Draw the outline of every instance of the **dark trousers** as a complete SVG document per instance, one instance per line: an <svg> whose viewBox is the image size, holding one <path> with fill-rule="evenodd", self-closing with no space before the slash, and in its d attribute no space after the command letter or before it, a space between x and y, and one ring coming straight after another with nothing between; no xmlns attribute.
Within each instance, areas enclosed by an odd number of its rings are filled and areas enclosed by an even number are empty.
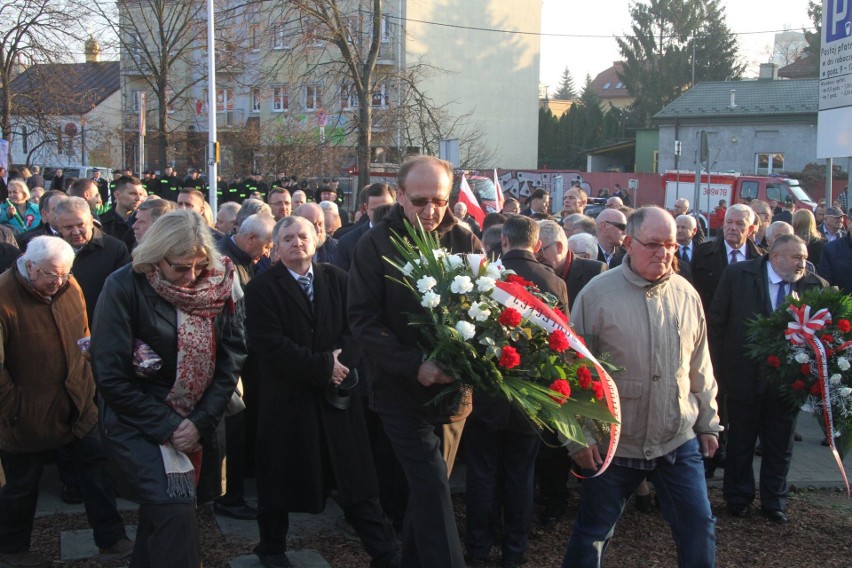
<svg viewBox="0 0 852 568"><path fill-rule="evenodd" d="M543 431L541 436L542 442L539 447L535 468L539 486L539 493L546 506L550 506L560 510L564 509L568 495L567 484L571 475L572 460L566 448L561 446L557 437L553 432Z"/></svg>
<svg viewBox="0 0 852 568"><path fill-rule="evenodd" d="M244 502L245 494L244 488L246 459L245 450L246 428L246 411L241 411L236 414L225 417L226 443L225 461L226 477L226 493L217 500L225 505L236 505Z"/></svg>
<svg viewBox="0 0 852 568"><path fill-rule="evenodd" d="M395 555L398 549L393 528L385 516L378 498L371 498L352 505L343 506L344 517L358 535L367 554L374 560L374 565L380 565L377 561L386 560ZM254 549L255 553L261 556L284 553L287 549L286 538L289 528L289 515L286 509L266 506L261 500L258 505L258 522L260 542Z"/></svg>
<svg viewBox="0 0 852 568"><path fill-rule="evenodd" d="M45 465L54 459L55 451L28 454L0 452L7 483L0 491L0 552L7 553L25 552L30 549L33 524L39 492L39 483ZM101 548L109 548L121 539L126 537L123 522L116 508L114 483L107 470L107 464L101 450L97 427L93 427L83 438L74 441L64 447L71 457L77 476L89 524L93 529L95 543Z"/></svg>
<svg viewBox="0 0 852 568"><path fill-rule="evenodd" d="M792 410L780 400L773 389L768 389L749 403L727 397L729 423L727 456L724 474L723 495L729 505L751 504L755 496L755 485L753 467L755 445L759 435L762 442L762 455L759 486L761 506L764 510L785 510L788 490L787 479L791 461L795 427L798 409Z"/></svg>
<svg viewBox="0 0 852 568"><path fill-rule="evenodd" d="M405 477L404 471L394 453L393 448L385 432L379 415L369 408L368 400L364 397L362 406L371 446L380 492L380 500L383 510L392 523L395 529L401 532L405 514L409 490Z"/></svg>
<svg viewBox="0 0 852 568"><path fill-rule="evenodd" d="M503 560L520 561L527 551L529 532L532 524L535 459L541 440L536 433L520 433L505 429L491 430L476 419L469 419L465 427L467 455L466 486L467 517L466 548L473 559L486 559L495 541L491 528L492 513L502 504L503 514L503 527L502 552ZM498 486L498 479L502 480L502 492ZM497 499L498 491L502 498Z"/></svg>
<svg viewBox="0 0 852 568"><path fill-rule="evenodd" d="M144 504L139 507L137 536L129 568L201 568L201 563L197 519L194 505L187 503L169 503L167 504Z"/></svg>
<svg viewBox="0 0 852 568"><path fill-rule="evenodd" d="M442 455L440 438L435 432L434 424L415 416L382 414L381 418L387 435L405 474L410 490L403 532L402 557L401 566L408 568L464 568L465 563L454 515L446 464Z"/></svg>

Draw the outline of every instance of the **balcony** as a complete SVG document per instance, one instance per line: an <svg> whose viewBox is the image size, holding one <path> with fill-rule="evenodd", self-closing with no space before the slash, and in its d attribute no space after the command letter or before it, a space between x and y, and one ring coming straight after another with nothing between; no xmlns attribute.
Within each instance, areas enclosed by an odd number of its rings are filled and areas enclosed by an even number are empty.
<svg viewBox="0 0 852 568"><path fill-rule="evenodd" d="M217 127L219 129L223 129L244 128L246 121L246 113L242 108L237 110L217 111L216 115Z"/></svg>

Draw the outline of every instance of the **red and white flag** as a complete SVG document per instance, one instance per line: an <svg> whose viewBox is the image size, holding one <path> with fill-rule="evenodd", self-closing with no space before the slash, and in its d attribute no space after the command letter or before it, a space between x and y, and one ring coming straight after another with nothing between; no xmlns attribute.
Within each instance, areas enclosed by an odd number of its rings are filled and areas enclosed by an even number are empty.
<svg viewBox="0 0 852 568"><path fill-rule="evenodd" d="M504 199L503 192L498 176L496 167L493 171L493 182L495 186L496 196L496 212L501 213L504 205Z"/></svg>
<svg viewBox="0 0 852 568"><path fill-rule="evenodd" d="M481 227L485 217L485 213L479 203L471 188L466 178L463 173L460 184L460 189L458 201L463 203L467 206L468 214L472 216L479 224Z"/></svg>

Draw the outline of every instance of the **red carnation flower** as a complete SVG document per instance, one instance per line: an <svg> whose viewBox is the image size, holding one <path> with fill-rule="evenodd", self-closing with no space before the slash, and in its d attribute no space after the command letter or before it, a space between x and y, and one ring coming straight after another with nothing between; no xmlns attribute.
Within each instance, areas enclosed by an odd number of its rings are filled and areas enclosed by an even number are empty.
<svg viewBox="0 0 852 568"><path fill-rule="evenodd" d="M595 398L599 400L604 397L604 388L602 382L598 381L592 382L592 387L593 393Z"/></svg>
<svg viewBox="0 0 852 568"><path fill-rule="evenodd" d="M800 365L800 370L801 374L806 375L810 375L811 373L811 367L809 363L805 363Z"/></svg>
<svg viewBox="0 0 852 568"><path fill-rule="evenodd" d="M840 319L836 325L839 330L844 333L849 333L852 326L849 320L845 319Z"/></svg>
<svg viewBox="0 0 852 568"><path fill-rule="evenodd" d="M498 319L499 323L507 327L516 327L521 323L522 319L522 315L516 310L512 308L505 308L501 313Z"/></svg>
<svg viewBox="0 0 852 568"><path fill-rule="evenodd" d="M506 369L510 369L516 367L520 364L521 358L516 349L510 346L504 346L501 351L501 355L498 364Z"/></svg>
<svg viewBox="0 0 852 568"><path fill-rule="evenodd" d="M585 359L585 357L582 353L578 352L574 352L576 353L574 354L577 359Z"/></svg>
<svg viewBox="0 0 852 568"><path fill-rule="evenodd" d="M804 389L805 387L805 382L801 380L796 380L791 384L791 388L795 391L800 391Z"/></svg>
<svg viewBox="0 0 852 568"><path fill-rule="evenodd" d="M777 356L773 355L771 355L767 357L767 364L772 367L778 369L781 365L780 359Z"/></svg>
<svg viewBox="0 0 852 568"><path fill-rule="evenodd" d="M577 377L580 388L586 389L590 388L592 383L592 379L591 372L584 366L582 366L577 369Z"/></svg>
<svg viewBox="0 0 852 568"><path fill-rule="evenodd" d="M570 385L567 380L560 379L555 381L549 386L550 390L560 394L562 396L555 396L551 395L552 399L561 405L565 403L571 394L571 390Z"/></svg>
<svg viewBox="0 0 852 568"><path fill-rule="evenodd" d="M564 351L569 348L569 343L567 337L564 332L560 330L556 330L548 336L548 342L549 346L552 350L560 353Z"/></svg>
<svg viewBox="0 0 852 568"><path fill-rule="evenodd" d="M811 386L810 391L809 391L811 395L815 395L816 396L821 395L822 391L821 385L818 381Z"/></svg>
<svg viewBox="0 0 852 568"><path fill-rule="evenodd" d="M822 342L826 344L826 345L830 345L833 341L833 336L830 334L823 334L820 338Z"/></svg>
<svg viewBox="0 0 852 568"><path fill-rule="evenodd" d="M507 275L506 281L510 283L514 283L522 286L528 288L534 288L537 286L532 282L527 280L515 274Z"/></svg>

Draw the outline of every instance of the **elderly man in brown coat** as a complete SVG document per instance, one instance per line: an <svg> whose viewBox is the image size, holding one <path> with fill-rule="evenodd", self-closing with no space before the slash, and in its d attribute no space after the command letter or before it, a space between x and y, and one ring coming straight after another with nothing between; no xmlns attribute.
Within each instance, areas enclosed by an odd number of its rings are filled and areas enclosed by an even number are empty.
<svg viewBox="0 0 852 568"><path fill-rule="evenodd" d="M45 464L50 461L55 450L63 448L69 452L77 469L87 515L103 560L123 558L131 553L132 547L116 508L113 482L107 475L96 426L98 412L94 402L95 387L90 366L77 345L77 340L89 335L85 304L80 288L70 273L75 253L69 244L57 237L44 236L33 239L16 265L0 275L0 452L7 483L0 491L0 566L36 568L52 566L52 562L29 552L40 478Z"/></svg>

